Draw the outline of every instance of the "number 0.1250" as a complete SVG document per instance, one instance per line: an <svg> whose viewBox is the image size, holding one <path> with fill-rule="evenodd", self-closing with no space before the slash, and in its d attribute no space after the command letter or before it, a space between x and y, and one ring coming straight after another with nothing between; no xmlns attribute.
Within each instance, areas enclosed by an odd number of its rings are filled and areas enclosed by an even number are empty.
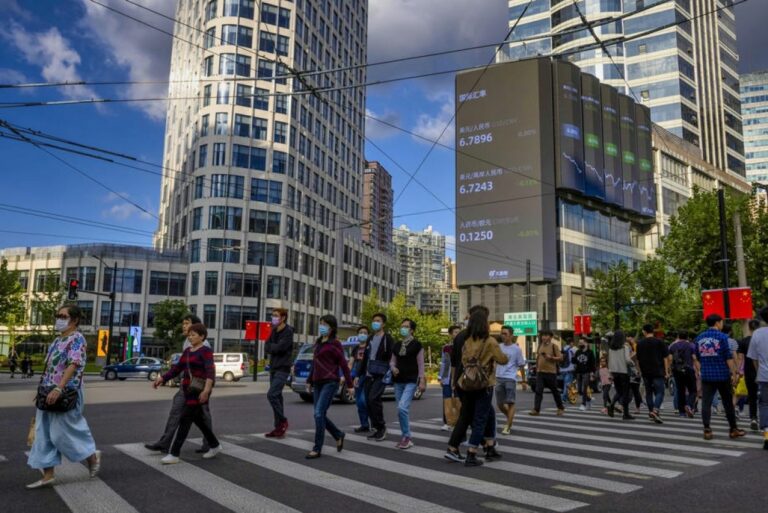
<svg viewBox="0 0 768 513"><path fill-rule="evenodd" d="M460 242L476 242L481 241L492 240L494 234L492 230L486 230L484 231L479 231L463 233L460 233L459 238Z"/></svg>

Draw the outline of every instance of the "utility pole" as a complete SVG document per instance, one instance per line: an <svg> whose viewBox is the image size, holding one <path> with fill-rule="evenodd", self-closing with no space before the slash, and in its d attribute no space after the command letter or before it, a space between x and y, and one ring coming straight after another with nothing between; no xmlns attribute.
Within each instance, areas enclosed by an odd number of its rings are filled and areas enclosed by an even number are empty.
<svg viewBox="0 0 768 513"><path fill-rule="evenodd" d="M724 301L724 310L726 319L730 318L730 307L728 293L730 287L729 270L728 266L729 262L727 248L727 235L724 188L719 188L718 193L719 223L720 231L721 261L723 269Z"/></svg>
<svg viewBox="0 0 768 513"><path fill-rule="evenodd" d="M581 274L580 272L581 278L581 316L586 315L586 280L585 267L582 263L581 268Z"/></svg>
<svg viewBox="0 0 768 513"><path fill-rule="evenodd" d="M618 276L614 272L614 331L620 330L620 309L619 292L618 288L619 284Z"/></svg>
<svg viewBox="0 0 768 513"><path fill-rule="evenodd" d="M736 262L738 281L738 286L743 288L748 286L747 281L744 256L743 241L740 213L737 210L734 214L735 248L736 254ZM743 333L747 333L748 325L748 320L742 320Z"/></svg>
<svg viewBox="0 0 768 513"><path fill-rule="evenodd" d="M530 265L532 265L529 258L526 262L526 277L525 300L525 307L526 311L531 311L531 269Z"/></svg>
<svg viewBox="0 0 768 513"><path fill-rule="evenodd" d="M252 380L256 382L258 378L258 367L260 343L259 336L262 319L261 311L263 283L263 260L260 256L259 261L259 272L257 298L256 304L257 330L254 351L255 355L254 360L253 376Z"/></svg>
<svg viewBox="0 0 768 513"><path fill-rule="evenodd" d="M111 357L110 357L113 346L113 342L114 312L115 308L116 290L117 262L113 264L111 290L109 294L110 304L109 316L108 333L108 347L106 353L106 365L110 365Z"/></svg>

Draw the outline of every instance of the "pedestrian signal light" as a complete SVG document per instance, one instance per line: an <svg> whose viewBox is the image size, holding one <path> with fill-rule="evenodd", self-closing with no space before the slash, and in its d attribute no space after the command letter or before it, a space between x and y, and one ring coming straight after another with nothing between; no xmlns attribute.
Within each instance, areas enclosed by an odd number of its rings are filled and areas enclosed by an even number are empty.
<svg viewBox="0 0 768 513"><path fill-rule="evenodd" d="M73 301L77 299L77 293L79 282L78 280L74 279L69 281L68 294L67 296L68 300Z"/></svg>

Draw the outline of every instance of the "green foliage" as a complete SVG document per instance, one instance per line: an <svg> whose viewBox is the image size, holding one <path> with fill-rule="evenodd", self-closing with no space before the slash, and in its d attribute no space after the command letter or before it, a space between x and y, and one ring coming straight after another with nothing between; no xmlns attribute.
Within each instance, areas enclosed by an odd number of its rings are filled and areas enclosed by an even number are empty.
<svg viewBox="0 0 768 513"><path fill-rule="evenodd" d="M588 303L593 316L593 327L602 333L614 328L614 305L617 303L621 305L628 304L635 293L636 288L632 274L625 262L620 262L610 267L605 272L601 270L596 271L593 279L594 295ZM625 325L628 320L626 311L620 310L620 324Z"/></svg>
<svg viewBox="0 0 768 513"><path fill-rule="evenodd" d="M181 326L183 318L189 314L189 309L185 302L181 300L166 300L155 304L154 310L155 339L164 342L169 350L174 351L180 350L184 341L184 337Z"/></svg>
<svg viewBox="0 0 768 513"><path fill-rule="evenodd" d="M11 335L11 344L15 344L15 327L23 321L25 311L24 290L19 282L19 272L8 270L8 262L4 258L0 264L0 325L7 326Z"/></svg>
<svg viewBox="0 0 768 513"><path fill-rule="evenodd" d="M42 289L32 293L32 301L33 309L37 311L39 324L35 327L34 331L42 335L49 337L56 336L53 327L55 321L54 316L58 309L65 304L65 286L61 280L60 273L48 270L44 279ZM42 330L39 326L43 326Z"/></svg>

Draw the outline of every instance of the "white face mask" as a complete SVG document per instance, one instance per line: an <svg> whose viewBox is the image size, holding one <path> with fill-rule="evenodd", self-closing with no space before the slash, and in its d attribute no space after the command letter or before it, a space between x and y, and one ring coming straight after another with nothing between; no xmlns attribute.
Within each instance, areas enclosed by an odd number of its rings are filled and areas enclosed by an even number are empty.
<svg viewBox="0 0 768 513"><path fill-rule="evenodd" d="M54 325L55 331L60 332L64 332L62 331L66 330L69 325L69 319L56 319Z"/></svg>

